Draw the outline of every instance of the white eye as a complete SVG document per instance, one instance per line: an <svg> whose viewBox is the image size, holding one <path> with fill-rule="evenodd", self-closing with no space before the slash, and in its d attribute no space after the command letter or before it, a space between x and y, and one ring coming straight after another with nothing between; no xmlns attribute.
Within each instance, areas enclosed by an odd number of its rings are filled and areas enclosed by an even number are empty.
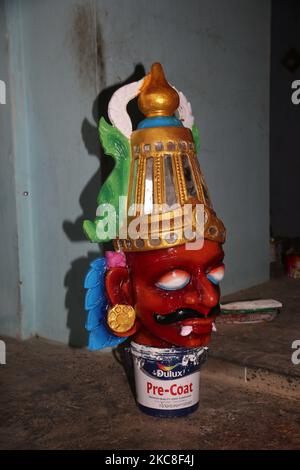
<svg viewBox="0 0 300 470"><path fill-rule="evenodd" d="M159 279L155 285L161 289L168 290L178 290L183 288L188 284L190 280L190 276L186 271L178 269L175 269L165 274Z"/></svg>
<svg viewBox="0 0 300 470"><path fill-rule="evenodd" d="M219 266L218 267L211 270L207 273L207 277L211 282L215 284L219 284L222 280L224 278L225 268L224 264L223 264Z"/></svg>

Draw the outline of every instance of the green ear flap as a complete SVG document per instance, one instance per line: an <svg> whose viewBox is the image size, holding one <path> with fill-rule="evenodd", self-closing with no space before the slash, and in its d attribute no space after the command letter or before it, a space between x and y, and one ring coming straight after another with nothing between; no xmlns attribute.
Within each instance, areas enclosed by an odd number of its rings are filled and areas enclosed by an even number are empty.
<svg viewBox="0 0 300 470"><path fill-rule="evenodd" d="M117 210L118 204L118 199L120 195L127 195L129 181L130 161L130 144L128 139L116 128L107 123L104 118L100 119L99 131L100 139L103 147L106 154L112 156L115 161L115 167L102 187L99 193L97 200L98 205L104 203L111 203Z"/></svg>
<svg viewBox="0 0 300 470"><path fill-rule="evenodd" d="M101 242L98 238L96 234L96 220L93 222L89 220L84 220L83 225L83 230L87 238L92 242L96 243L100 243Z"/></svg>
<svg viewBox="0 0 300 470"><path fill-rule="evenodd" d="M130 166L131 157L130 144L129 140L116 128L107 123L102 117L99 124L99 134L102 145L106 154L114 157L115 165L111 173L101 188L97 198L97 207L104 204L113 206L116 214L116 230L117 233L122 222L119 218L119 196L127 196L128 190ZM83 224L83 229L88 239L92 242L100 243L110 241L112 235L98 237L97 232L97 224L104 217L96 217L94 222L85 220Z"/></svg>
<svg viewBox="0 0 300 470"><path fill-rule="evenodd" d="M195 144L196 152L199 156L200 150L200 140L199 133L198 129L195 124L192 127L192 133Z"/></svg>

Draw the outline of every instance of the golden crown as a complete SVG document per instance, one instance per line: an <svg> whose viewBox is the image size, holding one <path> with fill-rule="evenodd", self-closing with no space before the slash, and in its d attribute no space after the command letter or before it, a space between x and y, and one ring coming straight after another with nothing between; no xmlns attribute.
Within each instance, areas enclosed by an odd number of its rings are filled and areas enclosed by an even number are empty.
<svg viewBox="0 0 300 470"><path fill-rule="evenodd" d="M125 239L116 239L115 244L116 249L128 252L133 251L145 251L166 248L191 242L199 237L199 224L197 208L200 204L204 206L203 219L204 225L202 233L203 238L221 243L225 242L225 228L222 222L217 217L213 209L207 187L197 159L195 142L190 128L184 126L174 115L180 104L180 97L176 90L166 81L161 64L157 63L152 65L151 72L145 78L139 94L138 103L140 109L147 117L131 135L131 151L132 159L131 164L128 197L128 211L127 228L133 220L139 223L139 238L131 237L130 232ZM182 217L182 208L186 205L190 205L190 212L186 217Z"/></svg>

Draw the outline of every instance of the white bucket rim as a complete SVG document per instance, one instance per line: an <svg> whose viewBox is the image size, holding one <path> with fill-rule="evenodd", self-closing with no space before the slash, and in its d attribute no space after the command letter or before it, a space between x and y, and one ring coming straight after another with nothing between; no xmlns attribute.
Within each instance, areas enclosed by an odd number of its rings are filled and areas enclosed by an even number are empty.
<svg viewBox="0 0 300 470"><path fill-rule="evenodd" d="M157 361L159 357L164 358L170 356L178 356L176 355L184 356L182 355L188 356L190 355L199 357L206 352L207 355L209 347L203 346L189 348L185 347L180 347L162 348L144 345L139 344L132 341L131 344L131 352L134 356L138 357L142 356L146 357L151 360L152 359Z"/></svg>

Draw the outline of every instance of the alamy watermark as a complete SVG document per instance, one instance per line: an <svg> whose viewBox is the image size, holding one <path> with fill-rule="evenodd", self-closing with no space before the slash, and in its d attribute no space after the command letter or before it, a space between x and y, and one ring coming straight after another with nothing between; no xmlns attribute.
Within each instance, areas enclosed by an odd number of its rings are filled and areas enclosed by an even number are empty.
<svg viewBox="0 0 300 470"><path fill-rule="evenodd" d="M5 365L6 363L6 345L4 341L2 340L0 340L0 365Z"/></svg>
<svg viewBox="0 0 300 470"><path fill-rule="evenodd" d="M166 204L153 204L150 209L144 204L133 204L127 209L127 197L119 196L118 217L122 221L117 232L117 215L115 207L110 204L102 204L98 206L96 213L98 219L96 225L96 232L98 239L127 239L136 240L140 239L149 240L158 239L160 232L165 237L163 238L172 240L175 234L177 238L183 238L187 241L186 245L186 249L191 250L202 248L204 241L204 235L205 213L203 204L185 204L182 206L175 204L170 206Z"/></svg>
<svg viewBox="0 0 300 470"><path fill-rule="evenodd" d="M296 105L300 104L300 80L294 80L292 83L291 87L293 91L291 96L291 100L294 105Z"/></svg>
<svg viewBox="0 0 300 470"><path fill-rule="evenodd" d="M4 81L2 80L0 80L0 104L6 104L6 85Z"/></svg>
<svg viewBox="0 0 300 470"><path fill-rule="evenodd" d="M291 348L295 350L292 354L291 359L292 363L295 365L299 365L300 363L300 339L298 340L294 340L291 346Z"/></svg>

